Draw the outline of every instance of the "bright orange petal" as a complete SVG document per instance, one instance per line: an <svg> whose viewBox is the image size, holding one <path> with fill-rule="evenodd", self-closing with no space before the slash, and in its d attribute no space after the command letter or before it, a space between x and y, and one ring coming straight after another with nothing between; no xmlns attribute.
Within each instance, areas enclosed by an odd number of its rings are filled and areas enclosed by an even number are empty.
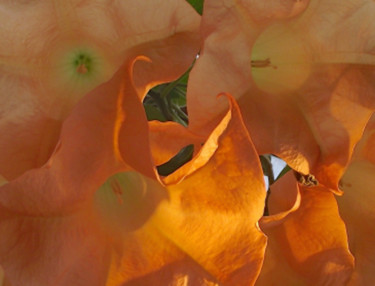
<svg viewBox="0 0 375 286"><path fill-rule="evenodd" d="M257 285L293 285L294 282L298 285L344 285L350 278L353 268L353 258L349 251L345 226L339 215L336 201L334 195L320 187L306 187L298 186L301 197L300 207L286 216L279 224L261 223L261 227L268 237L269 241L269 249L267 247L264 268ZM284 208L285 203L276 196L276 200L273 199L273 194L279 191L281 187L292 187L291 191L297 187L297 183L291 172L276 183L276 188L271 189L270 204L275 210ZM288 190L281 190L287 193Z"/></svg>
<svg viewBox="0 0 375 286"><path fill-rule="evenodd" d="M267 199L267 206L269 214L268 216L263 216L260 222L263 227L269 228L273 225L278 225L282 223L286 219L287 219L289 214L295 211L299 208L301 201L301 195L297 185L294 179L293 173L289 172L277 181L277 183L271 186L272 190L271 191L272 199Z"/></svg>
<svg viewBox="0 0 375 286"><path fill-rule="evenodd" d="M191 133L188 129L181 125L175 122L168 122L150 121L149 123L150 139L151 149L155 165L161 165L169 160L179 152L182 148L192 144L194 145L194 151L198 151L205 140L203 137Z"/></svg>
<svg viewBox="0 0 375 286"><path fill-rule="evenodd" d="M257 223L263 212L265 195L265 188L261 169L258 157L243 125L238 107L232 99L232 107L220 124L211 135L195 159L187 164L165 179L169 198L161 202L151 220L151 224L155 226L161 233L178 247L185 252L216 278L226 285L248 285L254 282L260 270L266 241L264 236L260 231Z"/></svg>

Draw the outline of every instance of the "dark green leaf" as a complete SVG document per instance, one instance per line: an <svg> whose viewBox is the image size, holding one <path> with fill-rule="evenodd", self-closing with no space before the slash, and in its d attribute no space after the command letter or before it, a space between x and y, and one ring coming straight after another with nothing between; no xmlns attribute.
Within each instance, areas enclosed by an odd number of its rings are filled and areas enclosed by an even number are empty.
<svg viewBox="0 0 375 286"><path fill-rule="evenodd" d="M189 145L185 147L184 147L178 154L169 161L157 167L158 173L163 176L166 176L172 173L180 167L192 159L193 154L194 150L194 145Z"/></svg>
<svg viewBox="0 0 375 286"><path fill-rule="evenodd" d="M158 120L163 122L167 120L166 119L164 115L162 113L160 109L155 106L151 104L144 104L144 106L147 118L149 121L152 120Z"/></svg>
<svg viewBox="0 0 375 286"><path fill-rule="evenodd" d="M204 0L187 0L195 9L198 13L202 15L203 10L203 6Z"/></svg>

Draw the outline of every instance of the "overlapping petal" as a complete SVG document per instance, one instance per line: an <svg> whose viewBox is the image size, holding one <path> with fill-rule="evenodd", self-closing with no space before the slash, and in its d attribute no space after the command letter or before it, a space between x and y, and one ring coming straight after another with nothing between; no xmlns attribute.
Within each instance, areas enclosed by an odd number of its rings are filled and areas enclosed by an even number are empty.
<svg viewBox="0 0 375 286"><path fill-rule="evenodd" d="M373 81L375 60L373 39L375 30L372 19L375 8L374 2L369 0L330 1L272 1L265 4L254 1L215 1L206 0L204 9L202 30L205 40L201 55L191 73L188 91L188 107L190 127L192 131L204 134L217 123L219 114L225 110L226 101L216 102L214 98L219 92L228 92L237 98L246 123L259 153L271 153L279 156L295 169L306 174L311 173L315 175L320 183L338 192L338 182L350 158L353 147L360 138L365 125L374 109L375 86Z"/></svg>
<svg viewBox="0 0 375 286"><path fill-rule="evenodd" d="M145 200L151 200L151 205L148 209L155 210L142 228L138 229L132 234L126 233L121 245L125 248L123 257L116 253L117 260L112 263L111 272L120 280L130 280L129 285L133 282L144 285L167 284L172 277L177 284L183 282L187 285L214 285L221 282L225 285L246 285L254 283L259 273L262 264L265 245L265 238L259 229L257 223L263 212L265 194L260 165L257 156L245 129L238 109L235 105L213 132L197 156L191 161L164 179L165 187L152 180L138 177L138 189L143 191ZM139 214L140 209L128 210L133 218L125 218L125 211L121 211L124 219L118 220L120 224L129 221L137 221L143 216ZM124 189L118 194L124 194L129 192ZM119 195L125 203L124 195ZM114 279L111 285L116 285Z"/></svg>
<svg viewBox="0 0 375 286"><path fill-rule="evenodd" d="M272 186L269 202L270 217L263 218L260 225L267 236L269 241L266 252L264 265L259 279L256 285L346 285L352 275L353 267L353 258L348 247L346 228L339 215L337 204L334 195L321 187L305 187L298 185L291 171ZM287 199L282 195L298 192L301 197L300 205L298 209L293 208L293 198ZM277 214L282 210L289 210L289 212L281 221Z"/></svg>
<svg viewBox="0 0 375 286"><path fill-rule="evenodd" d="M210 136L195 160L185 165L175 173L165 179L170 200L164 202L159 205L151 221L164 235L226 285L248 285L254 282L258 275L262 264L265 245L265 237L260 231L257 223L263 212L265 195L265 189L260 164L254 148L243 125L238 107L232 102L233 107L220 124Z"/></svg>
<svg viewBox="0 0 375 286"><path fill-rule="evenodd" d="M46 163L55 148L59 137L61 125L76 103L90 91L111 78L121 66L126 65L133 68L133 83L142 98L146 89L158 83L174 79L181 75L193 61L199 47L199 38L196 33L200 18L185 1L144 1L140 3L132 1L44 1L2 1L0 5L1 26L0 31L0 129L3 136L0 142L0 174L7 180L15 179L26 171L41 166ZM142 61L138 59L133 67L135 59L143 57Z"/></svg>
<svg viewBox="0 0 375 286"><path fill-rule="evenodd" d="M350 248L355 258L355 271L352 279L350 285L370 285L374 283L375 258L374 239L375 235L373 226L375 218L374 206L375 200L375 182L374 178L375 172L375 155L374 151L375 141L375 117L373 116L367 126L363 137L357 146L351 162L340 182L342 188L344 193L341 197L337 198L341 216L346 224Z"/></svg>
<svg viewBox="0 0 375 286"><path fill-rule="evenodd" d="M156 283L189 283L193 285L215 285L222 282L228 285L246 285L256 280L261 267L265 245L265 238L257 224L264 207L265 189L258 157L243 124L236 103L209 138L196 158L166 179L163 185L157 180L153 166L149 146L147 123L137 91L132 83L129 68L125 65L110 81L97 88L80 101L63 125L60 142L52 156L43 167L28 171L0 188L1 213L0 220L0 262L12 285L133 285L137 283L152 285ZM111 176L116 173L125 176L125 182ZM99 188L108 177L107 187Z"/></svg>
<svg viewBox="0 0 375 286"><path fill-rule="evenodd" d="M169 160L179 152L182 148L192 144L194 145L194 149L197 153L200 149L202 144L205 140L204 137L197 135L191 132L183 126L175 122L170 121L165 123L157 121L150 121L149 124L149 131L151 148L154 161L155 165L161 165Z"/></svg>

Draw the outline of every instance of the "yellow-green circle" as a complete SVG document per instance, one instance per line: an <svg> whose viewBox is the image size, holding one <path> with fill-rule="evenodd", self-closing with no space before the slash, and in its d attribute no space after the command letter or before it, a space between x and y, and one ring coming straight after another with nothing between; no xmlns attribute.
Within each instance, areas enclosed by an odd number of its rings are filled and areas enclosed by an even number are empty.
<svg viewBox="0 0 375 286"><path fill-rule="evenodd" d="M268 93L275 94L287 94L298 90L307 80L311 72L311 57L308 48L302 39L292 29L287 26L279 25L275 25L265 30L258 38L253 46L251 55L252 75L254 81L259 89Z"/></svg>

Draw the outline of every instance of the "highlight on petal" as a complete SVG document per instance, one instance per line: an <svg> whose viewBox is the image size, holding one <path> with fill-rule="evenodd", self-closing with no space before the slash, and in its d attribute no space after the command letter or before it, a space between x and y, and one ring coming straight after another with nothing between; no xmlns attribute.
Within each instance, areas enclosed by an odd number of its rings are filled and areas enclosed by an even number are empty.
<svg viewBox="0 0 375 286"><path fill-rule="evenodd" d="M168 200L167 191L158 181L150 179L135 172L123 172L113 176L96 192L94 203L100 215L99 221L111 238L111 259L108 276L107 285L173 285L186 281L187 285L206 285L203 281L216 281L206 271L152 226L148 221L161 200Z"/></svg>
<svg viewBox="0 0 375 286"><path fill-rule="evenodd" d="M338 204L340 209L340 213L346 225L348 233L348 238L350 249L355 258L355 270L351 282L347 285L370 285L375 282L374 274L375 266L375 255L374 242L375 233L372 227L375 220L375 213L374 209L375 197L375 183L374 179L375 171L375 154L373 150L375 142L375 124L375 117L373 116L366 129L363 137L357 146L351 162L344 175L341 179L340 184L344 192L342 196L337 198Z"/></svg>
<svg viewBox="0 0 375 286"><path fill-rule="evenodd" d="M260 231L257 223L263 212L265 195L264 183L259 161L244 126L236 104L232 101L233 107L212 134L194 159L163 180L165 187L155 180L133 173L118 174L114 182L108 182L107 186L113 190L108 193L103 189L100 196L111 196L107 200L99 199L99 205L105 204L110 211L103 218L116 233L118 249L125 248L113 253L114 257L110 269L111 285L124 281L149 285L161 281L166 284L181 274L185 282L194 285L216 285L218 280L226 285L245 285L253 283L258 275L261 267L265 245L265 238ZM124 179L127 183L130 177L137 190L133 195L120 184ZM123 229L135 229L133 233L118 234L119 225L123 225ZM129 196L139 198L141 203L136 203L132 199L132 206L126 207Z"/></svg>
<svg viewBox="0 0 375 286"><path fill-rule="evenodd" d="M319 187L306 187L298 186L293 174L289 173L276 183L274 188L271 187L271 195L269 199L271 213L285 209L285 200L280 200L277 194L275 201L273 195L280 191L287 194L298 188L301 198L300 206L297 210L289 211L288 215L278 222L270 223L266 220L261 219L260 226L267 236L269 241L266 251L264 265L259 279L255 285L346 285L350 278L354 267L353 258L348 248L347 237L345 226L339 215L336 201L333 194ZM276 213L273 219L277 219Z"/></svg>
<svg viewBox="0 0 375 286"><path fill-rule="evenodd" d="M304 174L313 174L321 184L340 194L338 183L350 159L354 146L359 140L366 124L375 109L374 101L375 85L373 81L375 62L374 43L367 40L374 37L374 27L372 17L375 10L375 3L371 0L351 0L345 5L336 0L321 1L315 0L304 2L305 8L301 9L295 17L274 21L277 17L274 9L279 9L282 4L291 5L292 1L275 1L265 4L254 1L214 1L206 0L205 4L201 29L204 39L203 49L190 75L187 94L187 106L189 114L189 129L204 136L210 133L226 109L226 101L215 101L215 96L222 92L229 92L237 99L246 124L259 154L274 154L286 161L294 170ZM293 1L296 6L299 1Z"/></svg>
<svg viewBox="0 0 375 286"><path fill-rule="evenodd" d="M249 137L243 125L238 107L232 98L231 109L211 135L195 159L188 163L164 180L168 193L169 199L161 202L155 212L150 221L162 234L196 261L205 269L225 285L251 285L257 279L262 263L264 250L266 241L258 226L258 221L264 210L265 188L259 160Z"/></svg>
<svg viewBox="0 0 375 286"><path fill-rule="evenodd" d="M126 239L123 240L124 255L116 251L114 254L110 270L109 279L106 285L143 285L147 286L158 285L186 285L209 286L219 286L217 280L208 273L198 264L161 235L153 229L149 230L145 227L133 234L129 233Z"/></svg>

